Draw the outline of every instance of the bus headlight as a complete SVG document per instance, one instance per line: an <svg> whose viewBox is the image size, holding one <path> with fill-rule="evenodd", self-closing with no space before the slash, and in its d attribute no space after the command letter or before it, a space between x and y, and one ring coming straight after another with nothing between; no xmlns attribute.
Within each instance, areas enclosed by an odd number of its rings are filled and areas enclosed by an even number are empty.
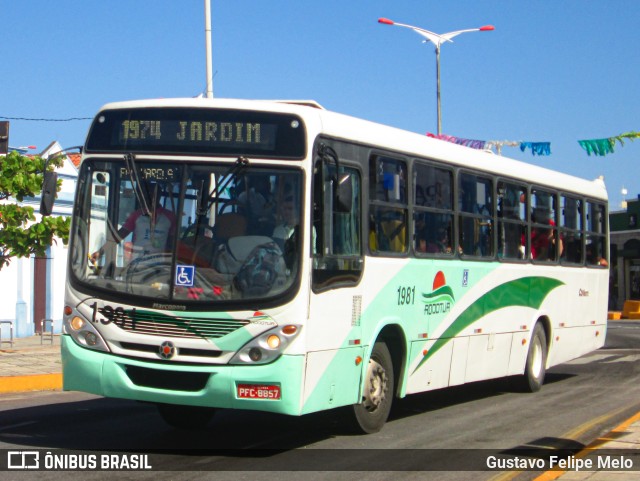
<svg viewBox="0 0 640 481"><path fill-rule="evenodd" d="M65 333L70 335L78 345L92 349L108 352L109 350L101 335L90 322L77 315L74 315L65 319L63 328Z"/></svg>
<svg viewBox="0 0 640 481"><path fill-rule="evenodd" d="M290 324L272 329L264 333L253 339L239 350L231 360L229 364L265 364L273 361L279 357L287 347L299 333L302 327L298 325Z"/></svg>

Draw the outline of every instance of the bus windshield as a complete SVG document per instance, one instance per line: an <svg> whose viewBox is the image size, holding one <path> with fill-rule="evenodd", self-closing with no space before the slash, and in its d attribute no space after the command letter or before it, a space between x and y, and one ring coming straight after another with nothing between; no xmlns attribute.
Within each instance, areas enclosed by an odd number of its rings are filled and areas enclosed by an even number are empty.
<svg viewBox="0 0 640 481"><path fill-rule="evenodd" d="M133 295L140 301L203 305L211 302L269 298L283 293L293 286L299 269L302 174L296 169L268 169L250 166L242 157L234 164L225 164L143 161L129 154L120 160L86 159L82 164L72 239L72 278L80 285L117 296Z"/></svg>

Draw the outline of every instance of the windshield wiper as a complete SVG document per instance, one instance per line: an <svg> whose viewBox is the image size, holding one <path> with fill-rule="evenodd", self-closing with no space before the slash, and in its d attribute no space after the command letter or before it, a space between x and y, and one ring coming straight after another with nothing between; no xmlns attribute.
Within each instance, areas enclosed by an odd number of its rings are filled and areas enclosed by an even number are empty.
<svg viewBox="0 0 640 481"><path fill-rule="evenodd" d="M220 177L225 180L219 184L217 184L215 189L204 202L203 201L197 210L198 216L204 216L214 203L217 203L220 199L221 195L230 183L240 175L249 165L249 159L240 155L236 160L234 164L230 167L228 171ZM201 207L206 206L204 209ZM201 199L200 195L198 198Z"/></svg>
<svg viewBox="0 0 640 481"><path fill-rule="evenodd" d="M141 185L135 161L134 153L125 153L124 158L125 164L128 171L130 180L132 183L134 192L142 210L143 210L144 215L149 216L152 214L144 192Z"/></svg>

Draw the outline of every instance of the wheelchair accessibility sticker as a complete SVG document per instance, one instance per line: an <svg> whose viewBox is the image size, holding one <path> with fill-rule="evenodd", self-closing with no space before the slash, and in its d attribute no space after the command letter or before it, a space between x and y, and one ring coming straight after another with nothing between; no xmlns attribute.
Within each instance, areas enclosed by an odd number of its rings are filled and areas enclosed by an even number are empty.
<svg viewBox="0 0 640 481"><path fill-rule="evenodd" d="M175 284L176 286L189 287L193 287L194 283L195 271L195 266L185 265L176 265Z"/></svg>

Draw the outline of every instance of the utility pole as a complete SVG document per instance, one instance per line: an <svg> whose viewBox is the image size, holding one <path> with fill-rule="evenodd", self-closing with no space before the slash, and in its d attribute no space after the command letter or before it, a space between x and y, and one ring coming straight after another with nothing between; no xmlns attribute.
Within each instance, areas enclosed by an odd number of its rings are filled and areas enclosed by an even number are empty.
<svg viewBox="0 0 640 481"><path fill-rule="evenodd" d="M9 150L9 125L10 125L9 121L0 121L0 155L6 155Z"/></svg>

